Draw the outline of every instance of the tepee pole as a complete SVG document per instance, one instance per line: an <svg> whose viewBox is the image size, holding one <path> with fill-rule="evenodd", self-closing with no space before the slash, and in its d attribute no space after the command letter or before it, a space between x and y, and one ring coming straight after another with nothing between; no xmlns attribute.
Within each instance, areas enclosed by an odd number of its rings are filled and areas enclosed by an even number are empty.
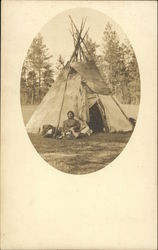
<svg viewBox="0 0 158 250"><path fill-rule="evenodd" d="M129 119L119 104L114 97L114 96L111 95L111 97L115 103L119 108L122 113L129 122L131 121Z"/></svg>
<svg viewBox="0 0 158 250"><path fill-rule="evenodd" d="M110 95L112 99L119 108L122 113L129 122L131 121L129 119L123 110L120 106L119 104L116 100L112 95ZM91 57L93 59L92 55L91 54L88 49L85 43L83 38L81 36L81 41L82 41L88 53ZM77 33L79 32L76 26L71 17L70 17L73 24L75 28ZM98 72L102 80L104 81L104 79L101 74L98 68ZM94 62L95 64L95 61L93 60Z"/></svg>
<svg viewBox="0 0 158 250"><path fill-rule="evenodd" d="M81 37L81 34L83 30L82 26L83 28L83 19L82 21L80 31L78 34L78 38L77 41L76 46L72 55L69 62L71 62L77 50L78 50Z"/></svg>
<svg viewBox="0 0 158 250"><path fill-rule="evenodd" d="M84 45L89 55L92 57L92 56L87 47L84 41L85 35L83 39L81 36L81 41ZM69 16L73 25L74 25L76 31L79 35L79 32L74 22L71 17L72 16ZM87 31L88 33L88 30Z"/></svg>
<svg viewBox="0 0 158 250"><path fill-rule="evenodd" d="M85 57L87 61L88 59L84 53L83 49L81 45L81 43L79 48L80 50L80 54L82 55L79 55L83 57L83 60ZM83 37L83 39L81 36L81 38L83 41L86 36L89 30L89 27L86 32ZM75 39L75 36L73 33L73 37L76 43L77 35ZM71 32L71 34L72 34L72 33ZM82 42L82 41L81 40L81 42Z"/></svg>
<svg viewBox="0 0 158 250"><path fill-rule="evenodd" d="M70 70L69 69L68 74L66 80L64 91L62 100L61 107L59 112L59 116L57 125L55 131L55 137L56 137L58 130L61 118L61 115L64 102L66 89L67 88L67 84Z"/></svg>
<svg viewBox="0 0 158 250"><path fill-rule="evenodd" d="M76 43L77 41L75 37L74 30L72 23L71 24L71 28L70 32L73 38L74 48L76 47ZM75 52L75 56L76 58L76 54Z"/></svg>
<svg viewBox="0 0 158 250"><path fill-rule="evenodd" d="M77 43L76 44L76 48L75 48L73 53L70 59L69 64L69 68L66 80L64 91L62 100L61 107L59 112L59 116L58 121L55 132L55 137L56 137L58 130L60 124L61 116L62 111L64 102L66 89L67 87L68 79L70 71L70 63L72 60L74 56L76 51L78 48L81 37L81 34L83 30L83 18L82 21L79 34L78 37Z"/></svg>

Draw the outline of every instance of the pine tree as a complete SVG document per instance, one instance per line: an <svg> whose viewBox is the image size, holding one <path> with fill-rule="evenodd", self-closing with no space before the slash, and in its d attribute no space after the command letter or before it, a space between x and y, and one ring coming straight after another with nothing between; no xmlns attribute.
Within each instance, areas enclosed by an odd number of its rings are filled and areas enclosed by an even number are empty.
<svg viewBox="0 0 158 250"><path fill-rule="evenodd" d="M37 83L39 87L41 86L45 83L44 80L44 75L47 75L46 71L48 70L51 77L50 79L52 82L53 76L53 71L51 67L52 65L49 60L52 56L49 56L48 54L48 50L46 46L43 42L43 38L39 32L38 35L34 38L32 43L28 52L28 57L27 55L30 65L30 66L37 76Z"/></svg>
<svg viewBox="0 0 158 250"><path fill-rule="evenodd" d="M108 23L105 28L103 36L103 54L102 61L103 65L102 66L104 70L104 67L106 71L106 75L111 88L112 92L115 92L116 84L118 84L119 80L120 64L120 59L119 43L119 39L116 32L114 30L113 32L112 26Z"/></svg>
<svg viewBox="0 0 158 250"><path fill-rule="evenodd" d="M22 68L21 77L21 87L25 87L27 83L27 69L25 61Z"/></svg>
<svg viewBox="0 0 158 250"><path fill-rule="evenodd" d="M129 43L127 47L127 44L121 44L122 49L123 51L125 64L126 66L126 87L130 93L130 102L131 104L133 98L136 102L137 103L139 103L140 95L140 79L139 70L135 54L133 50L133 49Z"/></svg>
<svg viewBox="0 0 158 250"><path fill-rule="evenodd" d="M119 92L121 92L122 100L124 103L131 103L131 94L130 83L132 80L139 79L139 74L138 67L135 55L132 48L128 42L121 43L117 34L116 31L113 30L112 26L108 23L105 28L103 38L103 46L102 67L105 73L106 70L106 75L111 88L113 94L115 94Z"/></svg>
<svg viewBox="0 0 158 250"><path fill-rule="evenodd" d="M35 100L35 98L38 103L41 99L40 94L42 93L42 89L51 86L54 80L54 70L52 69L52 65L50 61L51 55L50 57L48 49L44 43L42 35L39 32L35 38L34 38L26 56L22 70L21 79L21 85L25 83L25 84L28 88L29 103L33 104Z"/></svg>
<svg viewBox="0 0 158 250"><path fill-rule="evenodd" d="M44 86L49 88L50 87L51 87L54 81L54 71L52 69L50 64L46 64L48 65L44 66L43 79L43 81L44 85L43 83Z"/></svg>
<svg viewBox="0 0 158 250"><path fill-rule="evenodd" d="M82 47L84 48L83 50L85 57L89 60L93 60L97 65L97 63L99 59L98 55L97 54L97 49L99 46L96 42L92 41L92 39L87 35L84 40L85 46ZM85 47L86 45L86 49Z"/></svg>
<svg viewBox="0 0 158 250"><path fill-rule="evenodd" d="M57 75L61 72L65 65L65 61L61 54L60 53L55 66L56 70L56 75Z"/></svg>

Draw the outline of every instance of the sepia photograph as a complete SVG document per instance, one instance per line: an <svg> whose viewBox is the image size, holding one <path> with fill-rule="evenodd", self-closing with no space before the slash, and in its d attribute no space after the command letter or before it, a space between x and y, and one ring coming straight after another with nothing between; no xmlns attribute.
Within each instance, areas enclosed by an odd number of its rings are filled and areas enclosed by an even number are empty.
<svg viewBox="0 0 158 250"><path fill-rule="evenodd" d="M157 1L100 1L8 0L2 0L1 73L1 238L0 249L5 250L92 250L157 250L157 114Z"/></svg>
<svg viewBox="0 0 158 250"><path fill-rule="evenodd" d="M74 8L60 14L50 20L39 32L34 38L29 48L22 67L20 83L20 87L21 105L23 117L27 132L33 145L42 158L52 166L64 172L72 174L87 174L98 170L106 166L114 160L122 151L128 142L135 127L137 118L140 100L140 80L139 69L135 53L130 42L125 34L115 21L98 11L87 8Z"/></svg>

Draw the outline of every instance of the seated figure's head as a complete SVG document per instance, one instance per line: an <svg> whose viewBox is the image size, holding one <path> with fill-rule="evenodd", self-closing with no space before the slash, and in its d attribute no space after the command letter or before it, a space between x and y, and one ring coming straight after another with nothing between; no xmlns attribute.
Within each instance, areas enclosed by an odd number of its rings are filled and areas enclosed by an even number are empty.
<svg viewBox="0 0 158 250"><path fill-rule="evenodd" d="M75 116L73 111L68 111L67 115L68 117L68 119L73 119L74 117Z"/></svg>

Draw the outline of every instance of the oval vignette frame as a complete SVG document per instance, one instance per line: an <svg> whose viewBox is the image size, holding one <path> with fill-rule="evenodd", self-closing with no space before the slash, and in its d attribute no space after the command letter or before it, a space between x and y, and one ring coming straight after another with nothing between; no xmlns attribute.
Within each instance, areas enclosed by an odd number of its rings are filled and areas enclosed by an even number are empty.
<svg viewBox="0 0 158 250"><path fill-rule="evenodd" d="M74 8L63 12L52 18L41 30L35 37L29 48L23 64L20 85L20 92L22 112L28 135L34 147L44 160L57 169L66 173L73 174L86 174L91 173L103 168L113 161L122 151L128 142L133 132L136 122L138 114L140 99L140 79L139 70L136 57L132 47L125 34L121 29L114 21L104 14L93 9L85 8ZM77 139L73 138L78 131L71 132L71 135L63 136L63 123L67 118L67 112L71 110L75 113L75 125L80 122L80 131L86 131Z"/></svg>

